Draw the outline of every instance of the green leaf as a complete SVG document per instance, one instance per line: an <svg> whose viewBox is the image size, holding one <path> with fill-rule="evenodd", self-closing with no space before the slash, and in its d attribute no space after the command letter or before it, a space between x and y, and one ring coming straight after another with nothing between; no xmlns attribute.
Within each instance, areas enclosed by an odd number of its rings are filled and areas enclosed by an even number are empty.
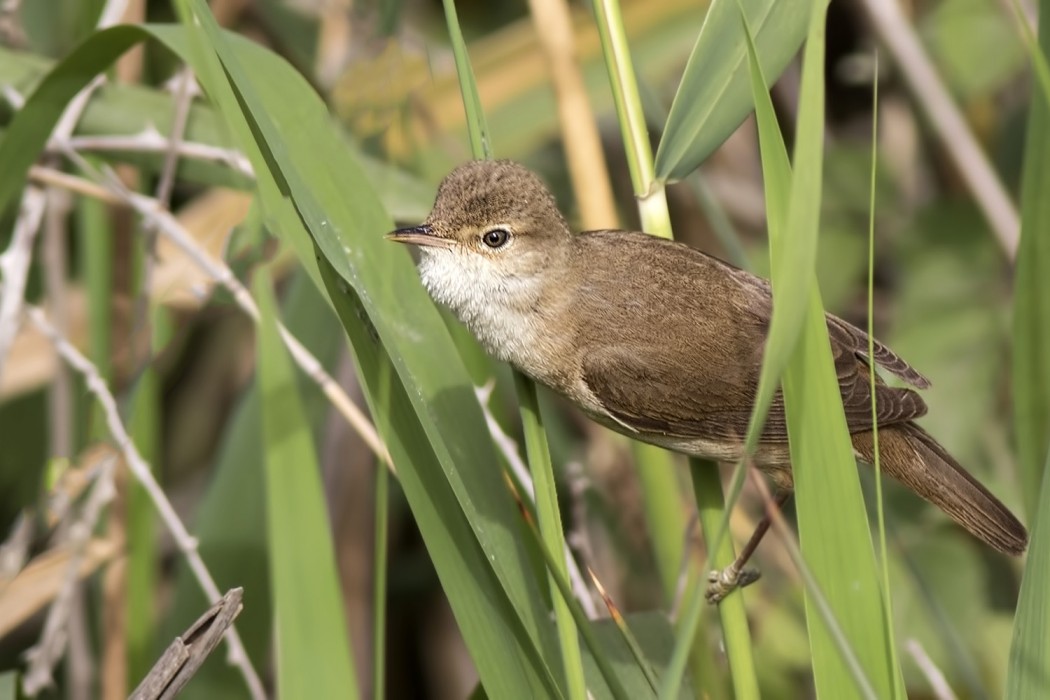
<svg viewBox="0 0 1050 700"><path fill-rule="evenodd" d="M549 670L529 641L526 630L494 575L493 563L479 545L469 519L464 515L403 385L397 381L391 361L360 320L364 313L362 301L323 257L320 270L348 335L373 417L395 464L399 466L399 481L428 549L483 684L490 697L560 697Z"/></svg>
<svg viewBox="0 0 1050 700"><path fill-rule="evenodd" d="M484 420L461 361L438 312L421 287L406 252L384 241L379 235L393 228L362 170L334 130L325 107L302 78L276 56L247 41L222 35L202 3L192 2L193 22L204 30L209 45L221 56L222 66L195 65L208 91L239 135L258 173L262 206L316 280L321 278L350 336L373 415L399 469L402 484L487 691L500 698L559 693L546 656L553 653L553 630L522 543L516 535L517 512L499 475L491 442L474 428ZM189 53L198 63L213 61L196 50ZM215 76L223 71L237 90ZM402 440L412 448L394 450Z"/></svg>
<svg viewBox="0 0 1050 700"><path fill-rule="evenodd" d="M257 376L262 408L262 430L258 437L264 442L268 529L275 618L276 675L279 697L357 697L357 686L345 620L320 473L309 426L295 382L295 373L280 337L269 275L258 271L252 288L261 313L257 338Z"/></svg>
<svg viewBox="0 0 1050 700"><path fill-rule="evenodd" d="M390 395L401 395L394 416L387 400L381 404L367 395L378 425L400 469L401 482L483 682L493 696L515 698L559 694L545 656L553 649L554 633L519 538L516 510L494 466L497 462L491 443L472 428L484 422L459 356L438 313L423 290L406 252L380 239L392 226L364 173L333 126L323 103L300 76L277 56L250 41L232 37L233 49L251 70L261 103L252 111L267 127L268 148L264 158L227 87L224 116L252 157L268 223L294 246L309 275L325 290L312 242L286 189L292 181L297 203L308 211L313 235L337 271L330 289L345 303L343 321L362 348L380 338L396 372ZM93 35L47 75L11 122L0 148L0 211L11 204L67 101L133 44L154 37L194 65L200 77L209 71L187 47L185 32L175 26L118 26ZM360 368L364 386L376 391L378 362ZM394 449L403 439L393 433L395 424L409 448ZM219 86L213 82L205 85L214 100Z"/></svg>
<svg viewBox="0 0 1050 700"><path fill-rule="evenodd" d="M532 380L517 371L514 376L530 472L533 478L536 513L543 545L555 552L566 551L552 464L548 442L539 408L536 387ZM488 131L475 78L456 12L454 0L444 0L443 4L452 45L467 124L472 154L476 159L487 159L493 156L488 137ZM562 555L548 562L548 578L559 642L566 695L573 700L584 700L587 691L576 626L568 606L576 601L559 595L554 578L567 576L567 565Z"/></svg>
<svg viewBox="0 0 1050 700"><path fill-rule="evenodd" d="M593 622L592 627L597 641L603 651L606 658L610 660L629 698L652 698L653 692L644 672L637 663L621 631L611 618ZM656 612L641 612L626 615L624 622L655 672L659 676L670 662L674 644L674 630L666 615ZM585 650L584 659L588 680L588 689L597 697L609 694L603 678L596 667L590 650ZM680 698L696 697L686 682L675 697Z"/></svg>
<svg viewBox="0 0 1050 700"><path fill-rule="evenodd" d="M800 537L805 561L819 591L806 586L806 606L817 695L828 698L893 696L898 670L892 667L887 650L892 641L883 623L882 603L871 540L833 364L819 289L813 280L820 211L824 104L824 9L821 0L814 3L804 58L794 169L789 186L787 158L759 66L751 49L752 81L760 133L771 247L774 312L760 383L759 403L766 401L762 387L771 367L783 366L785 348L790 352L782 381L796 491ZM803 315L800 329L792 316L800 309ZM798 329L797 344L789 343L794 326Z"/></svg>
<svg viewBox="0 0 1050 700"><path fill-rule="evenodd" d="M1011 646L1006 697L1012 700L1045 697L1050 687L1050 598L1047 593L1050 589L1050 479L1043 479L1026 567L1015 617L1013 638ZM1050 451L1047 452L1046 468L1050 471Z"/></svg>
<svg viewBox="0 0 1050 700"><path fill-rule="evenodd" d="M258 439L261 432L260 398L257 386L249 385L228 422L215 462L212 480L197 508L192 530L199 543L199 551L222 591L235 586L244 586L244 608L236 623L255 668L265 668L272 646L271 584L267 530L263 443ZM327 367L334 366L343 340L330 331L336 320L306 274L299 273L291 280L282 306L288 329ZM225 661L223 654L214 652L184 691L186 698L236 697L243 694L244 683L238 672ZM208 604L184 561L177 565L175 599L160 640L170 640L191 624ZM317 386L306 377L301 377L299 386L315 441L320 440L330 404ZM154 649L154 658L163 650Z"/></svg>
<svg viewBox="0 0 1050 700"><path fill-rule="evenodd" d="M1021 229L1014 288L1013 396L1018 458L1025 508L1030 520L1036 513L1036 499L1044 473L1043 459L1050 440L1050 197L1045 196L1050 188L1050 95L1042 93L1042 99L1033 94L1029 113L1021 198ZM1043 21L1039 31L1039 44L1044 56L1050 55L1050 22ZM1040 2L1044 17L1050 16L1050 0Z"/></svg>
<svg viewBox="0 0 1050 700"><path fill-rule="evenodd" d="M74 136L125 136L153 129L162 134L171 133L173 114L171 93L139 85L108 83L97 91L76 127ZM364 154L357 155L388 211L398 220L417 221L425 217L433 201L432 188L404 171ZM9 84L22 94L27 94L57 63L32 54L13 51L0 46L0 84ZM253 186L252 179L232 169L226 163L184 158L179 161L176 172L178 180L197 184L218 185L246 189ZM184 141L219 148L232 148L221 118L211 105L196 100L190 105ZM112 163L130 163L150 174L158 174L164 165L165 154L115 149L111 151L97 151L98 157Z"/></svg>
<svg viewBox="0 0 1050 700"><path fill-rule="evenodd" d="M1036 63L1042 83L1041 98L1033 95L1029 116L1022 189L1021 235L1018 252L1015 286L1013 376L1015 418L1021 478L1027 513L1033 521L1031 541L1015 619L1008 674L1006 698L1017 699L1043 696L1050 687L1050 610L1047 593L1050 588L1050 480L1046 476L1050 471L1050 342L1050 200L1045 196L1050 180L1050 96L1047 92L1045 58L1050 55L1050 23L1043 21L1039 30L1039 47L1029 46L1031 51L1040 50ZM1050 15L1050 0L1042 0L1040 7L1043 17Z"/></svg>
<svg viewBox="0 0 1050 700"><path fill-rule="evenodd" d="M38 86L12 121L0 145L0 161L5 165L0 171L0 214L1 216L24 185L30 166L36 161L64 107L92 78L113 63L125 50L147 38L148 34L138 27L119 26L91 36L52 70Z"/></svg>
<svg viewBox="0 0 1050 700"><path fill-rule="evenodd" d="M796 54L803 41L812 4L807 0L712 0L704 22L674 98L655 159L656 177L662 181L681 179L690 173L735 130L753 108L754 102L748 80L747 49L740 21L741 4L750 25L763 72L772 79L776 78Z"/></svg>

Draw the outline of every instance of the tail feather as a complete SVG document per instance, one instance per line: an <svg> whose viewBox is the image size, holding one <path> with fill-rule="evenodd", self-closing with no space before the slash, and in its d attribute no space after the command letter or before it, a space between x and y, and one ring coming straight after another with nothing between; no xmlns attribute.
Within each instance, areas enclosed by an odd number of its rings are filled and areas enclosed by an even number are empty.
<svg viewBox="0 0 1050 700"><path fill-rule="evenodd" d="M888 474L942 510L972 534L1000 552L1015 555L1023 553L1027 545L1028 535L1026 529L1006 507L958 464L939 443L913 422L881 428L879 434L881 468ZM861 432L853 435L854 446L865 461L871 462L874 456L872 432Z"/></svg>

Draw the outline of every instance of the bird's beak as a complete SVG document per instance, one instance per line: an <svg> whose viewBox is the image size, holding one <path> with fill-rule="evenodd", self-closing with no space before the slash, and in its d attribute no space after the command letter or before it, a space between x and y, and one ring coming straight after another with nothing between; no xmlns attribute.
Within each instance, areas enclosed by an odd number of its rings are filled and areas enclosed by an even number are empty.
<svg viewBox="0 0 1050 700"><path fill-rule="evenodd" d="M422 225L399 229L387 234L386 239L402 243L430 247L435 247L448 248L452 242L449 239L435 235L431 226L424 224Z"/></svg>

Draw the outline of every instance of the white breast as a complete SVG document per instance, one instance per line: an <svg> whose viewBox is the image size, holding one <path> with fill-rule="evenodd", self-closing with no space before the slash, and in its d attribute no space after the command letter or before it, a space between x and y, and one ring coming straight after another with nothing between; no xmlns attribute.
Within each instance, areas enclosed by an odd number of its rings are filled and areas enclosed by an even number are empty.
<svg viewBox="0 0 1050 700"><path fill-rule="evenodd" d="M434 300L450 309L478 339L487 352L530 373L537 362L536 351L546 343L538 331L533 302L539 295L538 285L533 278L525 279L504 274L484 256L454 249L429 250L423 249L419 266L422 282Z"/></svg>

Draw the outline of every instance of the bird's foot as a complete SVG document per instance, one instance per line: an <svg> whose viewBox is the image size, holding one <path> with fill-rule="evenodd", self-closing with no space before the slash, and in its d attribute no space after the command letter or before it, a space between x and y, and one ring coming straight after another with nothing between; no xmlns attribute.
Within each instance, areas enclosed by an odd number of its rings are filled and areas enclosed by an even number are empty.
<svg viewBox="0 0 1050 700"><path fill-rule="evenodd" d="M714 570L708 573L709 584L705 594L706 600L711 604L716 605L735 589L745 587L760 579L760 573L757 569L747 568L741 569L735 562L721 570Z"/></svg>

